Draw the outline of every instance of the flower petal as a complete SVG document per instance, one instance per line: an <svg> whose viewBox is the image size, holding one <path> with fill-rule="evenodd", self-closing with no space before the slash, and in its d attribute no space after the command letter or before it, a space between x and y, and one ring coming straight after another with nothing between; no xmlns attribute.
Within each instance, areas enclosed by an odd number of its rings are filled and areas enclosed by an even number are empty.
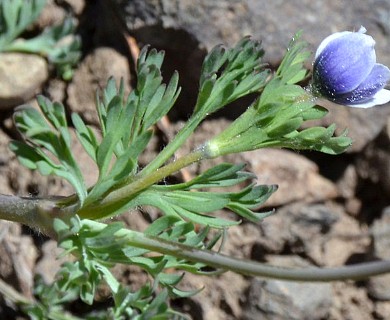
<svg viewBox="0 0 390 320"><path fill-rule="evenodd" d="M353 33L353 32L348 31L344 31L342 32L338 32L328 36L322 41L317 49L315 56L315 60L316 59L328 44L332 41L338 38L344 36L342 35L347 35ZM361 26L358 31L358 33L362 33L362 34L366 33L367 30L362 26Z"/></svg>
<svg viewBox="0 0 390 320"><path fill-rule="evenodd" d="M358 32L348 33L345 32L325 42L327 42L325 47L321 50L313 66L313 79L315 88L322 94L329 97L349 92L353 90L368 76L375 64L376 58L374 47L375 43L374 39L370 36Z"/></svg>
<svg viewBox="0 0 390 320"><path fill-rule="evenodd" d="M343 32L338 32L328 36L322 41L317 49L315 56L315 60L317 58L330 42L344 35L350 34L353 33L349 31L345 31Z"/></svg>
<svg viewBox="0 0 390 320"><path fill-rule="evenodd" d="M367 101L362 103L356 104L345 104L346 106L358 108L368 108L373 107L377 105L387 104L390 100L390 90L382 89L374 95L374 97Z"/></svg>
<svg viewBox="0 0 390 320"><path fill-rule="evenodd" d="M370 100L376 95L376 93L383 89L386 84L390 79L390 72L389 68L381 64L375 64L375 65L371 72L365 80L355 89L349 93L334 98L334 101L340 103L349 105L360 104Z"/></svg>

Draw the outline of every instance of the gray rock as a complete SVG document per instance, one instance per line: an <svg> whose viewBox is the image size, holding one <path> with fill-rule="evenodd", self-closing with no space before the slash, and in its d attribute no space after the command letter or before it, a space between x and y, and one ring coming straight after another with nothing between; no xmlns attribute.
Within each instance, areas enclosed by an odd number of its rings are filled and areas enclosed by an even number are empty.
<svg viewBox="0 0 390 320"><path fill-rule="evenodd" d="M389 234L390 228L390 207L387 207L383 212L382 217L374 222L371 229L372 238L373 254L375 258L380 259L389 259L390 255L390 232Z"/></svg>
<svg viewBox="0 0 390 320"><path fill-rule="evenodd" d="M260 234L253 245L251 258L255 260L265 260L269 262L269 258L274 254L281 254L287 251L293 253L298 254L309 259L318 266L340 266L345 264L349 258L357 254L364 254L369 246L370 240L368 235L363 235L358 222L346 214L341 207L333 205L295 203L285 207L279 208L275 214L265 219L259 224Z"/></svg>
<svg viewBox="0 0 390 320"><path fill-rule="evenodd" d="M253 279L247 293L247 304L243 309L243 319L295 319L299 320L308 319L313 320L326 318L329 314L329 310L332 304L332 288L330 283L302 283L285 281L271 280L266 281L257 279Z"/></svg>
<svg viewBox="0 0 390 320"><path fill-rule="evenodd" d="M367 285L367 289L369 296L377 300L382 301L390 301L390 274L386 274L382 276L373 277L369 280Z"/></svg>
<svg viewBox="0 0 390 320"><path fill-rule="evenodd" d="M275 214L265 219L259 224L259 228L261 232L261 236L257 238L253 245L252 255L252 259L256 260L260 260L259 254L269 253L277 254L282 252L289 243L295 243L290 231L291 225L291 218L286 214L286 210L279 209Z"/></svg>
<svg viewBox="0 0 390 320"><path fill-rule="evenodd" d="M45 59L37 55L18 53L0 53L0 109L7 109L26 102L41 90L41 86L48 78L48 67Z"/></svg>
<svg viewBox="0 0 390 320"><path fill-rule="evenodd" d="M299 215L296 215L295 222L303 226L309 228L315 226L318 228L320 233L325 233L329 232L330 228L339 220L339 215L325 206L321 204L315 204L309 206L303 207Z"/></svg>
<svg viewBox="0 0 390 320"><path fill-rule="evenodd" d="M390 255L390 236L389 232L390 228L390 207L387 207L384 211L381 218L376 220L373 224L371 229L373 254L374 258L381 259L389 259ZM367 288L369 295L375 299L380 300L390 300L390 273L385 275L371 278L368 282Z"/></svg>
<svg viewBox="0 0 390 320"><path fill-rule="evenodd" d="M351 217L342 210L336 211L339 216L337 221L332 227L329 233L324 235L320 242L320 249L316 250L308 251L308 255L316 262L321 265L332 266L336 267L350 263L352 258L355 263L362 262L367 251L369 250L370 240L369 236L365 229L361 226L357 220ZM310 238L306 237L306 244L311 248Z"/></svg>
<svg viewBox="0 0 390 320"><path fill-rule="evenodd" d="M298 253L304 254L313 262L321 266L340 266L346 264L350 258L355 255L364 254L369 246L370 241L368 235L363 235L361 229L357 221L346 214L341 207L329 204L327 205L316 204L305 206L298 210L294 210L290 211L293 219L290 229L293 241L290 245L292 251Z"/></svg>

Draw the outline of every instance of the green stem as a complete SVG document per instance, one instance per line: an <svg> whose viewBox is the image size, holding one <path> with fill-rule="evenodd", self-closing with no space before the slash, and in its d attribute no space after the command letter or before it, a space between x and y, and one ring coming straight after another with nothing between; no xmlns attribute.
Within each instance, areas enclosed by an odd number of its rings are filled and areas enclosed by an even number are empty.
<svg viewBox="0 0 390 320"><path fill-rule="evenodd" d="M64 199L42 199L26 198L8 195L0 195L0 219L21 223L26 225L55 239L57 235L53 229L53 222L54 218L60 218L66 221L77 213L83 218L96 219L104 218L124 206L141 191L177 171L203 158L203 150L197 150L180 158L176 161L172 162L148 175L140 177L132 183L114 191L100 202L78 210L78 202L68 206L63 206Z"/></svg>
<svg viewBox="0 0 390 320"><path fill-rule="evenodd" d="M246 275L283 280L316 282L323 281L358 280L390 272L390 261L387 260L364 263L350 266L345 266L333 268L319 268L315 267L301 268L286 268L273 266L251 261L239 259L208 250L199 249L154 237L148 237L142 233L126 229L121 229L114 235L121 239L125 238L128 245L160 253L195 262L200 262L212 267L227 271L231 271ZM102 230L106 225L95 221L87 220L83 220L82 223L87 225L93 229Z"/></svg>
<svg viewBox="0 0 390 320"><path fill-rule="evenodd" d="M140 192L168 176L193 163L200 161L204 157L203 150L196 150L184 156L175 161L164 166L147 175L141 173L140 177L128 185L124 186L121 188L113 191L100 202L81 209L76 213L82 218L95 219L104 218L124 206Z"/></svg>
<svg viewBox="0 0 390 320"><path fill-rule="evenodd" d="M140 173L140 176L147 176L149 175L158 169L172 157L173 155L195 130L204 118L202 114L198 112L189 119L183 128L179 131L171 142L157 155L155 159L150 162Z"/></svg>

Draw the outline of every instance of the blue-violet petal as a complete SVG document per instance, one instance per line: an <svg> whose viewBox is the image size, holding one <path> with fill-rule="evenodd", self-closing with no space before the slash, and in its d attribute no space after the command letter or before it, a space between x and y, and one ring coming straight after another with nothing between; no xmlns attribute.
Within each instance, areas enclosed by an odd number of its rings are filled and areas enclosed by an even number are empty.
<svg viewBox="0 0 390 320"><path fill-rule="evenodd" d="M355 104L359 104L367 101L372 99L379 91L383 89L386 84L390 79L390 72L389 68L381 64L375 64L375 65L371 72L367 77L357 88L350 92L344 95L336 96L334 101L338 103L351 105Z"/></svg>
<svg viewBox="0 0 390 320"><path fill-rule="evenodd" d="M313 71L313 78L316 89L322 94L330 97L349 92L357 88L362 81L368 76L374 66L376 61L376 57L374 48L375 42L372 37L358 32L353 33L344 34L332 40L322 50L315 61Z"/></svg>

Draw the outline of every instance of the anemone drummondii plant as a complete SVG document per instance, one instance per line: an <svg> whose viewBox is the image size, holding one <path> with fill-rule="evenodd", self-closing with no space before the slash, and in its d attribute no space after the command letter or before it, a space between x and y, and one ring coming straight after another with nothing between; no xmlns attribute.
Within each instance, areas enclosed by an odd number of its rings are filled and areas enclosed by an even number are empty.
<svg viewBox="0 0 390 320"><path fill-rule="evenodd" d="M182 291L177 287L183 276L180 270L200 274L214 273L229 270L248 275L300 281L323 281L361 278L390 271L390 262L382 261L331 269L310 268L304 269L275 268L265 264L237 259L219 253L221 248L215 248L230 226L239 224L242 218L257 223L274 212L263 212L258 209L278 187L274 185L255 184L253 173L246 172L242 164L220 163L189 181L173 184L159 184L163 179L191 164L228 154L269 147L314 150L336 155L346 150L352 142L345 132L338 136L334 136L335 126L301 128L306 121L324 117L328 110L315 104L319 94L337 102L352 101L344 95L364 92L364 103L371 100L385 86L386 73L378 73L372 53L356 50L361 56L352 58L358 61L369 57L370 69L356 81L345 74L349 70L360 73L353 65L339 65L338 61L348 61L343 55L344 41L351 42L350 33L342 33L346 35L321 45L314 66L313 85L314 95L299 84L310 77L303 65L311 56L297 34L291 42L279 68L272 73L262 61L264 51L260 43L246 37L229 50L217 45L205 58L200 77L198 98L192 114L179 132L153 160L144 167L139 167L138 158L146 149L154 133L154 126L173 106L180 93L177 72L164 84L160 69L165 54L146 47L142 50L137 63L137 85L126 98L122 84L119 89L112 78L96 100L96 107L100 122L101 137L76 114L72 114L71 119L78 138L85 151L94 162L99 175L95 185L86 185L77 157L73 151L68 122L63 105L41 96L37 99L41 111L29 106L18 107L14 115L15 125L26 140L11 142L10 146L22 164L45 175L56 175L68 181L74 188L74 194L65 197L27 198L0 195L0 218L23 223L58 240L60 246L76 257L76 261L64 265L57 276L57 281L50 285L39 282L36 293L40 300L16 299L33 318L76 319L64 311L64 305L78 297L92 305L98 285L104 280L111 290L113 298L112 308L93 314L94 319L161 319L183 317L169 307L167 297L184 297L197 293ZM254 96L253 101L243 114L217 135L202 143L192 151L173 160L175 154L205 118L234 101L248 95ZM162 214L144 231L126 229L122 224L100 221L146 205L158 208ZM146 271L154 279L135 292L118 282L109 270L116 263L135 265ZM227 220L214 213L222 208L237 213L237 219ZM375 90L359 89L363 82L365 89L369 83ZM238 191L230 191L232 186L244 186ZM344 87L349 87L342 92L331 89ZM372 47L372 43L364 37L363 42ZM179 273L166 272L167 268ZM349 56L355 51L346 51Z"/></svg>

